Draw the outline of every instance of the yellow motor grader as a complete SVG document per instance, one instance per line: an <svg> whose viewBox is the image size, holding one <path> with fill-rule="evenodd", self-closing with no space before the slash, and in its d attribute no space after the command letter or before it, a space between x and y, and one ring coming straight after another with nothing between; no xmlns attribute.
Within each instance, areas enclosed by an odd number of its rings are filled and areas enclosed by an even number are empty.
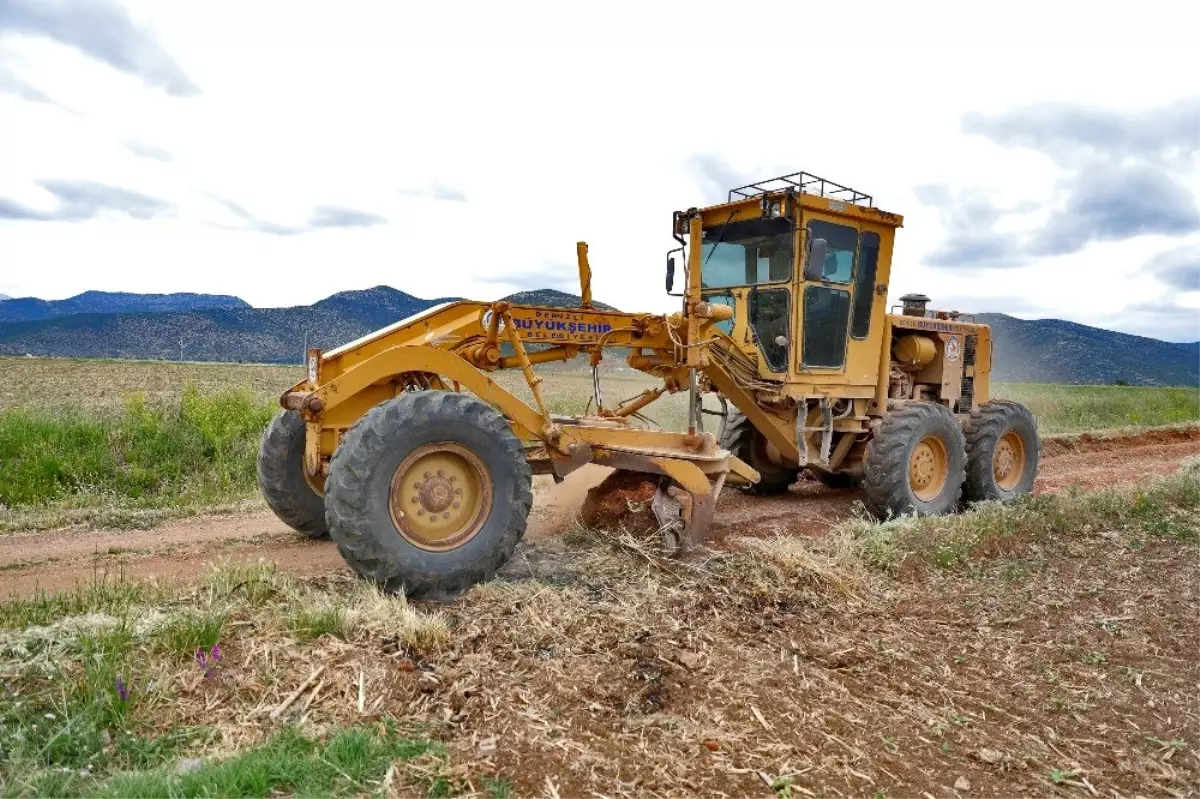
<svg viewBox="0 0 1200 799"><path fill-rule="evenodd" d="M1040 456L1036 422L1026 407L989 398L992 345L989 328L955 312L932 311L924 295L905 295L898 313L888 312L887 293L894 239L903 217L878 209L865 193L801 172L733 189L724 204L674 213L665 289L671 294L681 265L680 311L669 315L621 312L594 307L586 243L576 245L582 297L578 309L458 300L432 308L331 351L309 350L306 379L281 395L282 409L265 432L257 467L265 500L285 523L311 537L331 536L348 563L363 577L418 598L446 598L494 575L523 536L532 500L531 475L548 474L559 480L588 462L658 476L652 506L666 551L677 552L705 535L725 483L755 494L784 492L805 469L827 484L863 484L867 507L878 517L951 513L961 501L1006 500L1032 489ZM545 403L535 365L586 355L594 371L607 350L623 349L628 366L662 379L661 385L608 408L596 383L595 410L586 416L555 416ZM649 430L638 412L664 394L688 392L688 430ZM491 372L519 368L532 394L532 406L491 380ZM724 412L719 433L704 430L702 396L714 393Z"/></svg>

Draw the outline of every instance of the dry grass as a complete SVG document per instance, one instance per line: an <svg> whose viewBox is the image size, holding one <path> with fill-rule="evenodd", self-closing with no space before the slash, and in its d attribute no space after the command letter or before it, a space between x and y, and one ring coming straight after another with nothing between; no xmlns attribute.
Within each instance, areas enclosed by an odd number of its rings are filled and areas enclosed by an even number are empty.
<svg viewBox="0 0 1200 799"><path fill-rule="evenodd" d="M779 586L793 586L798 589L813 588L843 597L862 597L871 586L871 577L852 538L834 534L816 547L811 540L785 535L777 535L770 538L737 537L731 542L746 553L745 573L760 592L776 592Z"/></svg>
<svg viewBox="0 0 1200 799"><path fill-rule="evenodd" d="M132 394L143 394L152 403L175 403L185 387L192 386L204 393L247 391L260 401L274 404L280 393L303 377L302 365L275 365L0 357L0 368L6 377L0 388L0 409L32 407L42 410L79 409L100 411L120 409ZM1046 385L1019 383L995 385L994 395L1026 403L1039 419L1043 434L1057 434L1112 427L1143 427L1194 422L1200 418L1200 391L1195 388L1166 388ZM541 371L545 395L554 412L568 414L583 413L592 395L590 371L548 368ZM601 371L604 401L608 406L659 384L655 379L627 368ZM664 397L649 407L647 416L668 429L681 429L686 423L686 404L682 395ZM519 371L496 372L497 382L529 403L532 399Z"/></svg>
<svg viewBox="0 0 1200 799"><path fill-rule="evenodd" d="M239 391L249 392L257 401L274 404L282 392L304 377L302 365L278 365L77 359L0 357L0 367L6 378L0 386L0 409L33 408L43 411L67 410L120 411L131 396L142 395L152 404L176 404L184 388L191 386L206 394ZM592 392L590 371L568 372L545 370L543 390L555 413L580 413L585 410ZM635 372L605 372L602 379L607 405L659 384L651 377ZM659 422L673 427L687 419L683 397L669 397L655 405ZM516 370L496 373L497 382L532 404L532 399L521 374Z"/></svg>
<svg viewBox="0 0 1200 799"><path fill-rule="evenodd" d="M525 543L497 581L475 587L452 606L416 607L348 579L298 579L266 566L220 568L192 589L109 588L48 611L33 604L4 606L5 645L0 670L28 703L52 702L59 687L79 678L87 656L80 642L102 633L121 644L104 650L139 692L112 734L150 740L203 728L171 755L217 758L267 745L285 724L319 740L347 727L385 723L443 744L442 752L398 761L388 775L377 774L363 793L487 795L511 784L518 795L1032 795L1193 795L1200 786L1195 618L1200 602L1200 560L1195 531L1196 475L1190 472L1147 487L1063 498L1061 508L988 509L1024 528L1039 519L1072 519L1052 536L1025 536L1009 548L972 550L957 567L915 570L873 569L862 545L864 530L851 523L822 538L745 539L728 551L700 550L684 561L663 561L639 540L578 531L568 538ZM162 647L165 629L180 641L212 631L218 618L221 653L217 667L206 670L185 653ZM292 620L300 613L319 618L334 607L342 620L335 634L297 635ZM33 663L29 648L54 654Z"/></svg>
<svg viewBox="0 0 1200 799"><path fill-rule="evenodd" d="M0 357L0 370L5 376L0 388L0 409L35 408L42 410L120 410L131 395L140 394L153 404L177 402L184 388L191 386L206 394L244 390L263 402L275 402L280 393L303 377L303 366L112 360L103 359L27 358Z"/></svg>

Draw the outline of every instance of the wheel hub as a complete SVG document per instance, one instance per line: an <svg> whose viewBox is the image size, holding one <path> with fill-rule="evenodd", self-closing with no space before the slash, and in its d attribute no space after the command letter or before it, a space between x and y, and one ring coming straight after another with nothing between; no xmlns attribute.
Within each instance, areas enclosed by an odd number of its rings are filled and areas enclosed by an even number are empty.
<svg viewBox="0 0 1200 799"><path fill-rule="evenodd" d="M911 453L909 461L909 480L912 491L921 501L930 501L939 495L948 476L948 462L945 446L937 436L927 436L918 442Z"/></svg>
<svg viewBox="0 0 1200 799"><path fill-rule="evenodd" d="M477 534L486 521L491 506L491 478L487 468L475 454L461 445L445 442L425 445L411 452L397 468L392 477L389 508L398 533L418 547L433 550L447 550L463 545Z"/></svg>
<svg viewBox="0 0 1200 799"><path fill-rule="evenodd" d="M997 485L1002 489L1008 491L1012 490L1020 481L1024 471L1024 443L1020 436L1014 431L1007 431L997 442L993 457L993 474Z"/></svg>
<svg viewBox="0 0 1200 799"><path fill-rule="evenodd" d="M415 496L424 510L430 513L441 513L447 510L454 500L455 492L455 475L448 478L444 475L444 469L439 469L436 475L428 478L423 482L414 483Z"/></svg>

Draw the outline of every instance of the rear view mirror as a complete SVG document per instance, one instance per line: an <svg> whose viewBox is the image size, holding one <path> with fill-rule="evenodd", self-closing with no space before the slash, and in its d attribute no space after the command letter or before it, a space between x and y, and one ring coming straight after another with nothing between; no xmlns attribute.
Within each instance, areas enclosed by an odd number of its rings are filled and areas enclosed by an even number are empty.
<svg viewBox="0 0 1200 799"><path fill-rule="evenodd" d="M809 238L803 275L804 281L819 281L823 279L824 267L827 250L827 243L825 239L819 238Z"/></svg>
<svg viewBox="0 0 1200 799"><path fill-rule="evenodd" d="M669 295L672 292L674 279L675 265L675 259L673 255L669 255L667 260L666 279L665 281L666 291Z"/></svg>

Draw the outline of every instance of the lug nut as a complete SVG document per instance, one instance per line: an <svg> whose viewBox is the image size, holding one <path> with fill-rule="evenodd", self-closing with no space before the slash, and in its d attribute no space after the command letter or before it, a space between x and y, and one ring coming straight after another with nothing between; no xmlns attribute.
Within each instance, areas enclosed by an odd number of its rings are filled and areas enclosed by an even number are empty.
<svg viewBox="0 0 1200 799"><path fill-rule="evenodd" d="M455 501L452 506L453 508L457 509L460 507L460 503L456 501Z"/></svg>
<svg viewBox="0 0 1200 799"><path fill-rule="evenodd" d="M425 471L423 477L424 475L424 478L428 479L432 476L431 472L427 471Z"/></svg>
<svg viewBox="0 0 1200 799"><path fill-rule="evenodd" d="M452 475L449 477L449 481L452 483L456 481L456 476Z"/></svg>
<svg viewBox="0 0 1200 799"><path fill-rule="evenodd" d="M415 504L419 502L419 497L417 496L413 496L411 500L412 503Z"/></svg>
<svg viewBox="0 0 1200 799"><path fill-rule="evenodd" d="M455 489L455 495L460 495L463 493L461 488L459 488Z"/></svg>
<svg viewBox="0 0 1200 799"><path fill-rule="evenodd" d="M449 519L450 515L451 514L447 511L448 512L443 513L443 518L445 519Z"/></svg>
<svg viewBox="0 0 1200 799"><path fill-rule="evenodd" d="M444 470L442 469L438 469L437 472L437 476L442 477L444 476Z"/></svg>
<svg viewBox="0 0 1200 799"><path fill-rule="evenodd" d="M417 510L417 513L420 517L420 515L424 515L424 511L425 512L423 508L421 508Z"/></svg>

